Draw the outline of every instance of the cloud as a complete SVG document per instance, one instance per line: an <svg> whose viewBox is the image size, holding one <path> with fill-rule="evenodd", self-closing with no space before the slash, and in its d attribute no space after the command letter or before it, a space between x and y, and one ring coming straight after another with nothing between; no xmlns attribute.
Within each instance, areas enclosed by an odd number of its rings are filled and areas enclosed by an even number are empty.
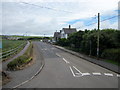
<svg viewBox="0 0 120 90"><path fill-rule="evenodd" d="M99 12L100 12L102 17L103 16L109 17L117 14L118 13L114 10L117 10L118 0L98 0L100 1L92 0L69 0L28 0L3 0L2 7L0 5L0 9L1 7L3 11L2 14L2 23L3 29L2 27L3 33L12 34L23 34L27 32L30 32L27 34L32 35L41 35L45 34L47 35L51 35L57 30L59 30L65 27L68 27L68 22L81 19L81 20L85 19L86 20L90 18L95 16ZM80 21L72 24L73 27L83 27L79 29L83 29L85 28L89 29L92 29L98 26L94 25L87 27L85 26L86 22L82 21ZM20 1L28 2L32 4L35 4L40 6L47 7L55 9L55 10L37 7L38 6L27 5L19 2L22 2ZM107 28L105 27L111 28L111 22L109 21L107 22L100 27L105 28ZM116 28L117 21L116 23L115 21L113 25L112 23L112 28ZM73 13L65 12L63 11L69 11Z"/></svg>

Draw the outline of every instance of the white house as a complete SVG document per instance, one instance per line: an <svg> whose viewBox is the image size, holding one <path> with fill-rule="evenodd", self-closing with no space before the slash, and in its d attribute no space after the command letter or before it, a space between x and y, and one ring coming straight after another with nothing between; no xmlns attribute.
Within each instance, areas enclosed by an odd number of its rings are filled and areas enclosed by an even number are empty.
<svg viewBox="0 0 120 90"><path fill-rule="evenodd" d="M77 32L76 28L71 28L70 24L69 27L70 28L64 28L61 30L60 31L61 38L66 38L67 39L69 35L75 32Z"/></svg>

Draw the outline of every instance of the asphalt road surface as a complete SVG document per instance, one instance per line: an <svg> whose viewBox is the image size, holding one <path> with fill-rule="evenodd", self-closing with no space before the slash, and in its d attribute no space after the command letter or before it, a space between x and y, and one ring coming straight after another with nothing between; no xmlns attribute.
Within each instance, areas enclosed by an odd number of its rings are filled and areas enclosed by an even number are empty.
<svg viewBox="0 0 120 90"><path fill-rule="evenodd" d="M68 53L58 49L53 46L52 45L41 42L34 42L34 43L38 48L37 50L42 52L43 57L44 59L45 65L40 73L34 78L28 82L24 84L17 88L118 88L118 79L119 75L118 74L106 69L94 64L87 61L76 56L72 55ZM38 55L39 55L39 53L35 54Z"/></svg>

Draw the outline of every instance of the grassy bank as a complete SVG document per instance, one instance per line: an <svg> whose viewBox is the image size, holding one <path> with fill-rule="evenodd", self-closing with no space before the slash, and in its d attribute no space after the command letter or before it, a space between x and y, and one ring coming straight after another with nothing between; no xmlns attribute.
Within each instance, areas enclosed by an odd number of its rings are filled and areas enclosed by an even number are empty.
<svg viewBox="0 0 120 90"><path fill-rule="evenodd" d="M19 52L23 49L27 42L22 40L2 40L2 59L3 61L11 57Z"/></svg>
<svg viewBox="0 0 120 90"><path fill-rule="evenodd" d="M26 41L20 40L4 40L3 38L2 43L2 52L3 52L13 49L17 47L23 43L27 42Z"/></svg>
<svg viewBox="0 0 120 90"><path fill-rule="evenodd" d="M33 46L31 42L30 45L26 51L23 55L15 59L9 63L8 62L7 68L10 70L18 70L22 67L23 67L31 61L32 59Z"/></svg>

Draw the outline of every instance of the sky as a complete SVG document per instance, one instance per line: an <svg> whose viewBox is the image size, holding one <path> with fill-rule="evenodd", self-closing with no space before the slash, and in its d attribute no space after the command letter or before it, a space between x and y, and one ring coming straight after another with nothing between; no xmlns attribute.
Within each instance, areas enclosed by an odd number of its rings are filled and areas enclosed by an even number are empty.
<svg viewBox="0 0 120 90"><path fill-rule="evenodd" d="M97 23L92 25L88 26L89 24L97 22L97 16L99 12L100 14L100 20L102 20L118 15L118 4L119 0L2 0L2 2L0 2L0 22L0 34L15 35L22 35L41 36L45 36L43 35L49 36L53 36L54 32L57 31L61 30L63 28L68 27L69 23L71 26L72 27L77 28L77 30L91 29L90 30L97 28ZM118 28L118 17L111 19L100 23L100 29L109 28L119 29Z"/></svg>

